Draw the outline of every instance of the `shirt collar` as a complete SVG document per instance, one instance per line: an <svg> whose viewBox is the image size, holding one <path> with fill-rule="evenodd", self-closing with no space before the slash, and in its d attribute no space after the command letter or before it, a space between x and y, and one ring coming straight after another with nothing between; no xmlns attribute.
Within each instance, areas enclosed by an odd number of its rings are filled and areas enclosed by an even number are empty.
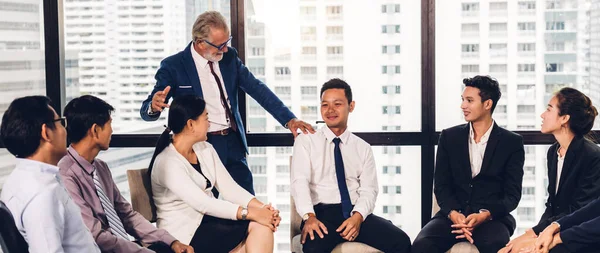
<svg viewBox="0 0 600 253"><path fill-rule="evenodd" d="M493 119L490 127L489 128L480 139L479 145L480 144L488 143L487 142L488 140L492 130L495 124L495 122ZM474 137L474 131L472 125L472 123L469 123L469 127L470 131L469 133L470 141L475 144L476 143Z"/></svg>
<svg viewBox="0 0 600 253"><path fill-rule="evenodd" d="M72 159L75 158L75 162L78 168L82 169L87 173L91 175L93 173L95 169L93 165L93 164L95 160L92 161L92 163L89 162L78 154L78 152L71 146L69 146L68 151L69 154L67 154L71 160ZM80 167L82 166L83 168Z"/></svg>
<svg viewBox="0 0 600 253"><path fill-rule="evenodd" d="M197 65L202 67L203 68L207 66L208 64L208 60L201 56L194 48L194 43L192 43L192 45L190 48L193 60Z"/></svg>
<svg viewBox="0 0 600 253"><path fill-rule="evenodd" d="M351 133L350 132L347 128L340 136L336 136L326 125L319 129L322 131L325 136L325 137L329 143L333 142L333 139L337 137L339 137L342 143L347 144Z"/></svg>
<svg viewBox="0 0 600 253"><path fill-rule="evenodd" d="M557 155L559 161L563 161L566 155L561 157L560 150L560 146L558 147L556 151Z"/></svg>
<svg viewBox="0 0 600 253"><path fill-rule="evenodd" d="M16 168L19 169L37 172L39 172L51 174L56 174L59 172L59 168L57 166L41 162L34 160L29 159L17 158L16 161Z"/></svg>

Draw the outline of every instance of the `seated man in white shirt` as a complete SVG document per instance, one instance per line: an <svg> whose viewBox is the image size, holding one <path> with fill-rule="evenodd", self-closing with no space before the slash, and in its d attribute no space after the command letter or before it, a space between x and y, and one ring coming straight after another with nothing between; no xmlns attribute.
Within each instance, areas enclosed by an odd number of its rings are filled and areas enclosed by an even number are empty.
<svg viewBox="0 0 600 253"><path fill-rule="evenodd" d="M15 99L10 105L8 110L4 113L0 127L0 138L9 152L17 157L16 167L5 181L0 198L4 202L11 212L16 226L27 242L31 253L77 252L100 252L91 234L83 222L79 208L70 198L59 177L57 163L66 153L66 123L65 118L60 118L50 104L50 100L43 96L31 96Z"/></svg>
<svg viewBox="0 0 600 253"><path fill-rule="evenodd" d="M326 124L314 134L297 136L294 146L291 174L291 193L299 214L302 218L302 241L304 253L319 252L330 252L339 244L346 241L354 241L363 243L388 253L409 252L411 245L409 237L400 229L387 220L372 214L378 191L376 168L370 145L347 130L348 115L355 107L350 86L340 79L332 79L324 84L321 90L321 114Z"/></svg>

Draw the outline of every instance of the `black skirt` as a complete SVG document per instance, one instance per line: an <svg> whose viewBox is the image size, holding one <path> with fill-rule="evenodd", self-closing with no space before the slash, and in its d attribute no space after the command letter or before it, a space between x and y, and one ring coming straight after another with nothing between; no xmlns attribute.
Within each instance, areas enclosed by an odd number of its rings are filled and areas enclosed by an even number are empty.
<svg viewBox="0 0 600 253"><path fill-rule="evenodd" d="M234 220L222 219L207 215L204 215L203 219L200 225L197 229L190 243L195 252L212 253L227 253L235 248L246 239L248 232L249 221Z"/></svg>

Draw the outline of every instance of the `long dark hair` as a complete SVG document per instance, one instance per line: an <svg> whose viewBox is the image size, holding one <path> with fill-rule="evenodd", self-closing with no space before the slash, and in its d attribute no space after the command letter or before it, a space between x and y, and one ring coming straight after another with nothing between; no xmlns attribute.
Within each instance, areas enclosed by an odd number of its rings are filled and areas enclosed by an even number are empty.
<svg viewBox="0 0 600 253"><path fill-rule="evenodd" d="M196 120L204 112L206 105L205 101L201 98L195 95L186 95L184 96L176 97L171 104L169 108L168 120L167 127L160 136L157 142L156 147L148 168L148 175L150 175L156 158L165 148L169 146L172 140L170 134L171 130L175 134L181 133L186 125L188 120Z"/></svg>
<svg viewBox="0 0 600 253"><path fill-rule="evenodd" d="M592 103L589 97L576 89L568 87L565 87L558 91L555 95L558 101L559 116L569 115L569 127L574 134L579 137L584 136L590 140L595 141L595 137L591 135L591 130L594 124L595 119L598 114L596 107Z"/></svg>

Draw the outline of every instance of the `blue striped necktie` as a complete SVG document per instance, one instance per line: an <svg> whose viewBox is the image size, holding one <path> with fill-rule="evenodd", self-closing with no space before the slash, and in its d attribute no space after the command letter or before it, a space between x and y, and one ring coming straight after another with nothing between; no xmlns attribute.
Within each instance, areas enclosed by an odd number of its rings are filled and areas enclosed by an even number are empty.
<svg viewBox="0 0 600 253"><path fill-rule="evenodd" d="M94 170L93 175L93 179L97 194L100 200L102 207L104 210L109 224L110 230L115 236L121 237L125 240L129 241L129 238L125 230L122 222L114 209L112 201L107 197L104 191L100 182L97 174L97 170Z"/></svg>

